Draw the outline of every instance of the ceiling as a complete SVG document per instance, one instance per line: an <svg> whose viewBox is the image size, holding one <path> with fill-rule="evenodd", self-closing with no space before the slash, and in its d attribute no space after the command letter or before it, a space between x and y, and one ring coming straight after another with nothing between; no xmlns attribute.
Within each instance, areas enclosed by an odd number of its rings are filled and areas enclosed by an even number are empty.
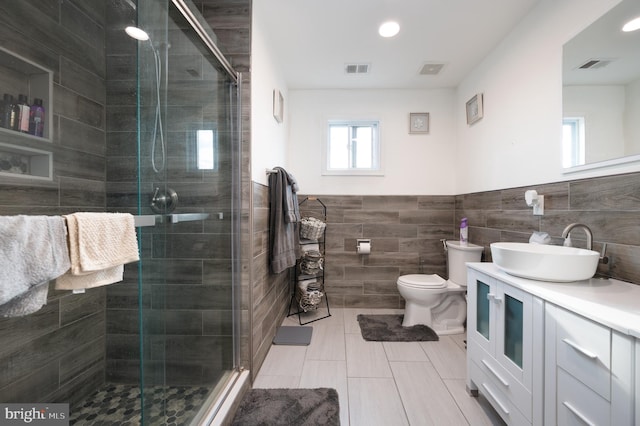
<svg viewBox="0 0 640 426"><path fill-rule="evenodd" d="M254 25L258 27L254 35L261 34L272 49L273 61L280 65L289 89L348 89L357 88L396 89L449 88L456 87L504 38L539 0L266 0L253 2ZM401 26L399 35L389 39L381 38L377 32L378 26L386 20L396 20ZM369 64L369 74L346 74L345 64ZM426 63L445 64L437 75L421 75L420 71Z"/></svg>
<svg viewBox="0 0 640 426"><path fill-rule="evenodd" d="M640 79L640 30L626 33L621 31L621 26L632 18L640 17L640 0L624 0L565 44L563 51L563 85L623 85ZM579 67L591 60L600 60L607 65L584 69Z"/></svg>

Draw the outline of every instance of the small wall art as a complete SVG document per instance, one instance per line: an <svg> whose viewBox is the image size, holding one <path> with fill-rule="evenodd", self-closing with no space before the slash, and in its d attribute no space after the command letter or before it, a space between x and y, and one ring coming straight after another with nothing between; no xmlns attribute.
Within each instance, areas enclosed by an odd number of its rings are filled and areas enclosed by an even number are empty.
<svg viewBox="0 0 640 426"><path fill-rule="evenodd" d="M409 134L429 134L429 113L410 113L409 122Z"/></svg>
<svg viewBox="0 0 640 426"><path fill-rule="evenodd" d="M279 90L275 89L273 91L273 115L275 119L278 123L282 123L283 121L284 104L284 100L283 96Z"/></svg>
<svg viewBox="0 0 640 426"><path fill-rule="evenodd" d="M483 93L478 93L471 98L466 104L466 112L467 124L470 125L482 119L483 115Z"/></svg>

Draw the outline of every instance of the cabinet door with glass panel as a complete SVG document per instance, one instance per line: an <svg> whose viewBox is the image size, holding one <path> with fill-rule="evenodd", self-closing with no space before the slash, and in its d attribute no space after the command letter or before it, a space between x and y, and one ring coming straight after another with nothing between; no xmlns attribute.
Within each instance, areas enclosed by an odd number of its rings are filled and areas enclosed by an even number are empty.
<svg viewBox="0 0 640 426"><path fill-rule="evenodd" d="M469 293L468 331L469 339L482 348L498 362L501 366L526 387L530 388L532 375L533 313L533 296L498 280L475 272L470 270L468 275L469 279L468 287Z"/></svg>

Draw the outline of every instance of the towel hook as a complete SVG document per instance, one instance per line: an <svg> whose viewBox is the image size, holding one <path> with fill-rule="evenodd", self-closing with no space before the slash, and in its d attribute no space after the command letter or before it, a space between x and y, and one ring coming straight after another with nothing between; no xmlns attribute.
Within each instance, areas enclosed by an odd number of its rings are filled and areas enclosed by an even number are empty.
<svg viewBox="0 0 640 426"><path fill-rule="evenodd" d="M176 209L178 202L178 196L176 192L171 188L167 188L166 191L161 191L159 187L156 187L154 193L152 197L150 206L152 210L156 213L161 214L165 214L170 213Z"/></svg>

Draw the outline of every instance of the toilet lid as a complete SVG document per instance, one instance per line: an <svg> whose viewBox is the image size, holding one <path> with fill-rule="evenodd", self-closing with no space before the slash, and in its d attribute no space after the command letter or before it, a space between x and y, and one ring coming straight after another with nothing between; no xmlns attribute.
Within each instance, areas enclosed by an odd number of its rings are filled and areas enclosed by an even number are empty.
<svg viewBox="0 0 640 426"><path fill-rule="evenodd" d="M424 274L411 274L402 276L397 280L404 285L409 287L424 288L443 288L447 286L447 282L437 274L426 275Z"/></svg>

